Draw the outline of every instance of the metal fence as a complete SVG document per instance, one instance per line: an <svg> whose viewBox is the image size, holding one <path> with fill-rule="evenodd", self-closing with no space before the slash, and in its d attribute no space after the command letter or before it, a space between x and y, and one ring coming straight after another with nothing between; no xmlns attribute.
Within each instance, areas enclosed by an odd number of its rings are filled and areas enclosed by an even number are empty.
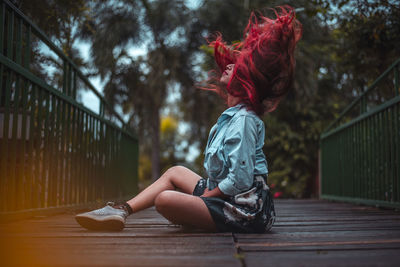
<svg viewBox="0 0 400 267"><path fill-rule="evenodd" d="M134 134L128 130L121 118L97 91L72 61L52 42L33 23L8 1L2 1L0 8L0 160L0 215L18 211L39 210L82 205L133 194L137 191L138 141ZM37 57L43 47L55 55L62 68L58 74L58 81L51 83L40 78ZM98 113L92 111L77 101L77 93L83 89L91 91L98 97L100 105Z"/></svg>
<svg viewBox="0 0 400 267"><path fill-rule="evenodd" d="M398 59L353 102L343 112L328 128L321 136L321 197L327 199L353 202L370 205L400 208L400 116L399 73L400 59Z"/></svg>

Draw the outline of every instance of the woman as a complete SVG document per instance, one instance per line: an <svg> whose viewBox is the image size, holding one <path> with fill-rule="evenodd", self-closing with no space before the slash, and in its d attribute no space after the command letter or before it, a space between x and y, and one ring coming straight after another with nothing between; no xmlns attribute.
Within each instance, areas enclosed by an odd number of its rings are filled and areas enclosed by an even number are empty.
<svg viewBox="0 0 400 267"><path fill-rule="evenodd" d="M160 214L175 224L194 226L209 231L228 232L265 232L270 230L275 218L274 205L267 182L267 163L262 148L264 144L265 131L264 122L258 117L267 112L273 111L292 86L294 74L294 49L302 33L302 26L295 18L294 10L290 6L279 7L276 20L252 14L244 33L244 40L232 47L225 45L220 35L210 44L214 49L215 59L222 73L216 83L210 80L207 88L215 91L226 100L228 109L223 112L210 132L206 148L204 165L208 178L204 179L187 168L179 166L170 168L156 181L136 196L122 205L116 207L111 203L101 209L77 215L76 219L84 228L96 230L123 230L127 216L155 205Z"/></svg>

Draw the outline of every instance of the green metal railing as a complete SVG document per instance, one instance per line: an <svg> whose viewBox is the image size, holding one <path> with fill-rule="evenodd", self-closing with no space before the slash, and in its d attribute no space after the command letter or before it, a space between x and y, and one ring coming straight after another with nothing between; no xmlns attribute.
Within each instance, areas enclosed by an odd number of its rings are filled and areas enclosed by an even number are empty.
<svg viewBox="0 0 400 267"><path fill-rule="evenodd" d="M349 105L321 136L321 197L327 199L352 202L370 205L400 208L400 118L399 73L400 59L398 59L354 101ZM360 107L357 112L356 106ZM382 94L383 90L387 93Z"/></svg>
<svg viewBox="0 0 400 267"><path fill-rule="evenodd" d="M0 10L0 215L24 211L86 205L107 199L117 199L137 192L138 142L136 136L129 131L121 118L98 92L72 61L45 36L33 23L8 1L1 1ZM59 87L52 86L35 75L37 66L34 61L34 54L40 45L58 56L62 67ZM83 89L90 90L98 97L100 105L98 114L88 109L77 101L77 92Z"/></svg>

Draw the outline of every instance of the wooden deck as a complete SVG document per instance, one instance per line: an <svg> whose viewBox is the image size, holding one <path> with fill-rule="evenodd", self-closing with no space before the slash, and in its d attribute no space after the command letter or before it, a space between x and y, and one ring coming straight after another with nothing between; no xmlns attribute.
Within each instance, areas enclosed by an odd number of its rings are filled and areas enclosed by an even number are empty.
<svg viewBox="0 0 400 267"><path fill-rule="evenodd" d="M400 212L319 200L280 200L275 202L278 217L272 232L265 234L257 234L205 233L182 228L171 224L160 216L152 209L130 216L125 231L115 233L109 232L91 232L83 229L75 222L73 214L66 214L48 217L42 217L0 225L1 242L0 257L0 265L45 266L80 266L84 265L103 266L260 266L400 266Z"/></svg>

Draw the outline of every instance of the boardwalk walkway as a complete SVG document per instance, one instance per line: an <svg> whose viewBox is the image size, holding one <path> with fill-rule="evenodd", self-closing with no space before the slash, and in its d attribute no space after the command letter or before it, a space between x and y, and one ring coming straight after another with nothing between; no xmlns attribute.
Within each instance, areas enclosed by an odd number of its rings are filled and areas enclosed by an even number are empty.
<svg viewBox="0 0 400 267"><path fill-rule="evenodd" d="M188 230L171 224L160 216L152 209L131 216L128 220L127 229L118 233L86 231L78 226L72 214L66 214L48 217L44 217L4 224L0 224L1 244L0 266L15 264L26 266L147 266L361 266L400 266L400 212L319 200L280 200L276 202L278 217L272 232L267 234L233 234L229 233L215 234Z"/></svg>

